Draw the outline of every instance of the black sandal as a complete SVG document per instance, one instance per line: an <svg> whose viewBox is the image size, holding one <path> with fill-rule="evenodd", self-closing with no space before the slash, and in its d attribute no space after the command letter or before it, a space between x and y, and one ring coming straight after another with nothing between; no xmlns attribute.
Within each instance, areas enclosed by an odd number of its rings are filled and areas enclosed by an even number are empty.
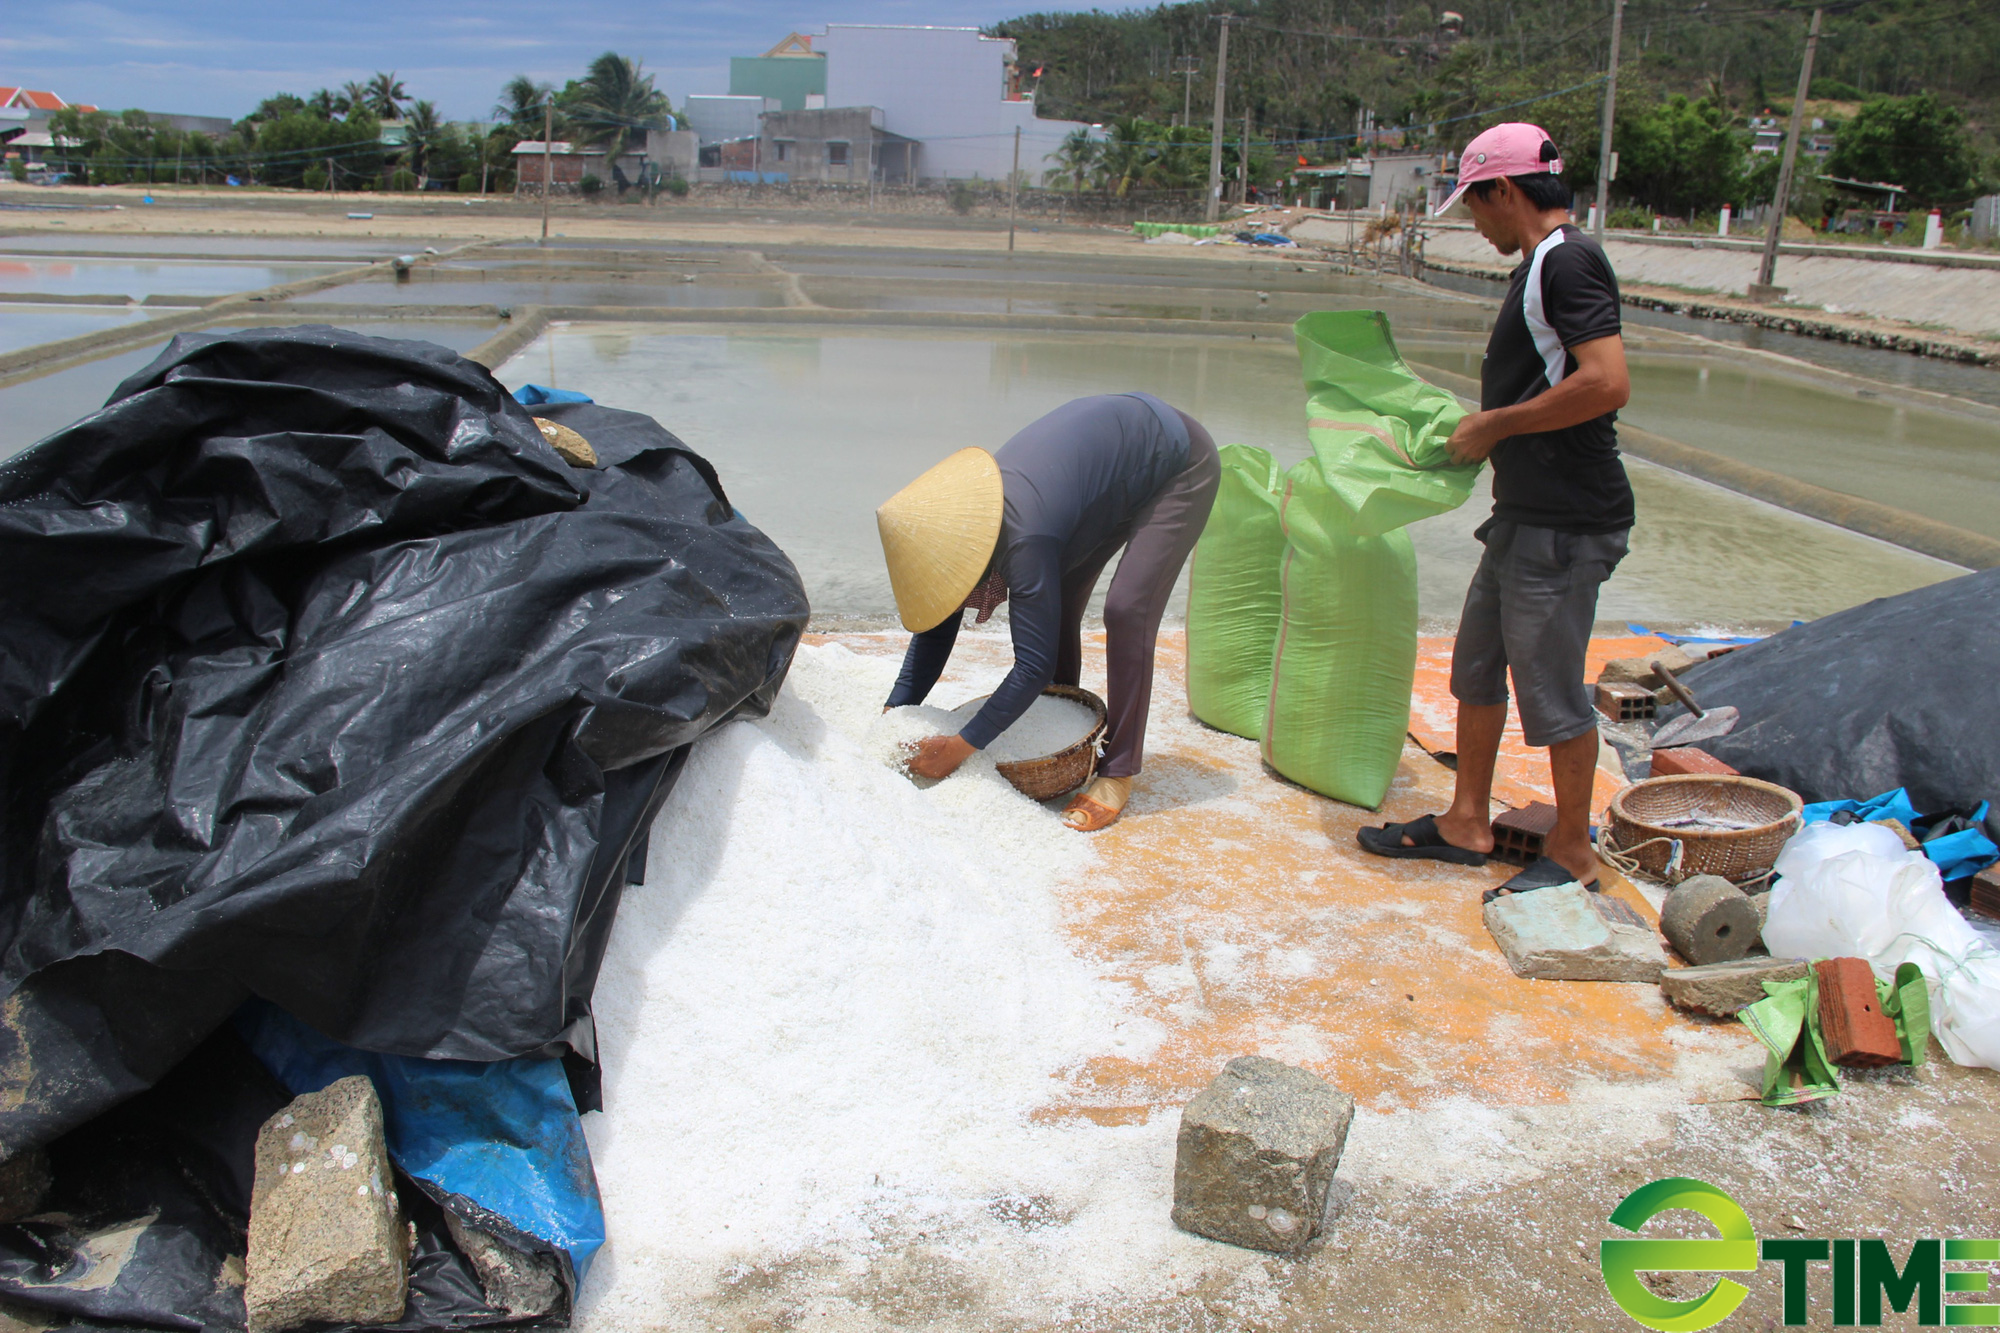
<svg viewBox="0 0 2000 1333"><path fill-rule="evenodd" d="M1487 854L1455 846L1444 839L1437 829L1435 815L1427 814L1407 823L1390 823L1379 828L1365 827L1357 831L1357 841L1364 850L1379 856L1398 858L1425 859L1470 866L1484 866L1488 859ZM1405 846L1402 841L1407 835L1412 845Z"/></svg>
<svg viewBox="0 0 2000 1333"><path fill-rule="evenodd" d="M1553 859L1545 855L1539 857L1522 871L1500 885L1485 891L1482 896L1482 904L1489 903L1501 897L1580 882L1575 875ZM1599 881L1582 886L1591 892L1599 892Z"/></svg>

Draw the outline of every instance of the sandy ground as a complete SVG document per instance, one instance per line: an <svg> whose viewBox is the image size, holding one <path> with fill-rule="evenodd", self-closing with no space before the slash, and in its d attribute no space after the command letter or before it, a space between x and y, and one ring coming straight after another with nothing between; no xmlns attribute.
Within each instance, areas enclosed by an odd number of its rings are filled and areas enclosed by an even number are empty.
<svg viewBox="0 0 2000 1333"><path fill-rule="evenodd" d="M1451 774L1411 744L1381 816L1325 800L1272 776L1251 743L1204 728L1185 713L1179 639L1165 639L1146 768L1125 819L1094 840L1106 875L1065 889L1063 928L1077 954L1129 993L1134 1014L1167 1034L1150 1052L1055 1069L1036 1123L1069 1127L1078 1157L1124 1163L1117 1187L1140 1214L1097 1260L1101 1278L1059 1301L1035 1299L1027 1271L1074 1247L1085 1226L1060 1195L992 1201L1010 1263L957 1227L874 1221L864 1236L797 1252L744 1251L712 1273L701 1296L658 1315L655 1328L1284 1330L1497 1328L1632 1329L1607 1296L1595 1259L1609 1213L1630 1190L1659 1177L1690 1175L1728 1190L1764 1237L1881 1236L1900 1259L1916 1237L2000 1235L1999 1074L1952 1067L1934 1045L1926 1067L1851 1076L1841 1097L1811 1107L1772 1111L1753 1100L1763 1053L1740 1024L1693 1019L1665 1006L1655 986L1529 982L1512 977L1482 926L1477 892L1510 872L1375 861L1353 844L1357 826L1439 808ZM1262 1255L1180 1234L1168 1221L1178 1110L1229 1057L1264 1053L1314 1070L1359 1102L1325 1234L1296 1256ZM936 697L946 703L1007 660L1003 636L968 632ZM1781 1272L1773 1263L1742 1277L1751 1294L1728 1328L1773 1329L1781 1316ZM1517 800L1546 789L1538 757L1510 737L1502 788ZM1420 722L1444 706L1440 654L1426 651L1416 694ZM896 635L818 637L879 658L900 653ZM1649 1279L1663 1296L1698 1296L1713 1279L1688 1273ZM582 1327L593 1332L639 1326L586 1304ZM1812 1285L1814 1325L1829 1320L1824 1269ZM1652 918L1651 896L1620 880L1612 889ZM1101 687L1101 642L1088 646L1085 684ZM1647 1235L1710 1233L1663 1219ZM1616 641L1596 644L1597 657L1632 649Z"/></svg>
<svg viewBox="0 0 2000 1333"><path fill-rule="evenodd" d="M1831 257L1781 255L1776 280L1790 290L1785 303L1806 313L1863 314L1923 327L1947 329L1984 338L2000 338L2000 265L1990 269L1951 268ZM1751 250L1650 245L1607 237L1605 247L1622 283L1636 287L1653 285L1681 293L1706 292L1742 296L1757 276L1761 255ZM1425 256L1443 262L1491 268L1509 267L1475 231L1442 229L1429 233Z"/></svg>

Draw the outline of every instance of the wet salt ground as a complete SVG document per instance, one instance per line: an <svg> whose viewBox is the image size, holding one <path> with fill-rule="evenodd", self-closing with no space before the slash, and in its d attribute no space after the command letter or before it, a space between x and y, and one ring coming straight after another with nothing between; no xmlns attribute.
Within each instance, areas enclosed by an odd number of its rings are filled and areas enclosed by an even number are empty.
<svg viewBox="0 0 2000 1333"><path fill-rule="evenodd" d="M132 306L110 307L0 303L0 353L16 351L42 343L72 337L102 329L143 321L158 312Z"/></svg>
<svg viewBox="0 0 2000 1333"><path fill-rule="evenodd" d="M1074 396L1139 389L1155 393L1203 420L1219 443L1256 443L1288 464L1306 455L1297 358L1288 338L1259 342L1136 335L778 330L746 326L689 336L631 324L556 327L500 368L509 388L530 382L582 390L608 405L646 412L716 463L733 502L794 557L822 624L889 624L894 615L871 513L876 505L937 459L969 443L994 448L1024 424ZM1599 616L1650 623L1782 625L1953 576L1958 568L1793 514L1657 467L1629 460L1640 516L1631 554L1604 590ZM1454 620L1480 549L1470 535L1491 507L1483 485L1467 506L1411 528L1419 559L1420 611L1433 624ZM1437 341L1419 337L1406 349L1414 361L1436 354Z"/></svg>
<svg viewBox="0 0 2000 1333"><path fill-rule="evenodd" d="M111 295L140 300L153 295L216 297L324 275L347 266L337 263L232 263L191 260L160 260L80 258L0 253L0 292L34 293L40 295Z"/></svg>

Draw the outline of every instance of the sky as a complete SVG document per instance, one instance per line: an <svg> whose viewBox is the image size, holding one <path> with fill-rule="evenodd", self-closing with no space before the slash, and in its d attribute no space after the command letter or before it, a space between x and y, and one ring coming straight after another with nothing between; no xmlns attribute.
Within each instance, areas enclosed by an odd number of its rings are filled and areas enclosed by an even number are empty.
<svg viewBox="0 0 2000 1333"><path fill-rule="evenodd" d="M1052 5L1036 0L839 0L830 6L792 0L771 3L737 0L568 0L556 5L515 0L451 4L430 0L345 0L309 5L290 0L200 0L152 4L61 0L34 8L31 21L0 25L0 84L52 90L66 100L115 109L241 117L272 92L308 93L393 69L413 97L432 100L447 120L487 119L503 83L518 72L557 84L580 75L589 60L607 50L638 57L677 106L690 92L727 93L729 56L762 54L793 31L815 34L831 22L979 26Z"/></svg>

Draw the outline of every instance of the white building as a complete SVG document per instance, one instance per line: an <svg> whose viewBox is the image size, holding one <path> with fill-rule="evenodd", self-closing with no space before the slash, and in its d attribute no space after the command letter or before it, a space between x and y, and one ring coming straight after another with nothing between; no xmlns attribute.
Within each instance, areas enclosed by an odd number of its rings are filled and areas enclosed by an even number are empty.
<svg viewBox="0 0 2000 1333"><path fill-rule="evenodd" d="M1015 41L987 37L974 28L831 24L811 45L827 56L827 108L879 107L883 114L882 127L893 134L921 142L920 171L925 178L1005 180L1012 166L1015 129L1020 128L1020 167L1031 182L1057 167L1052 155L1080 122L1037 119L1032 94L1022 91Z"/></svg>

